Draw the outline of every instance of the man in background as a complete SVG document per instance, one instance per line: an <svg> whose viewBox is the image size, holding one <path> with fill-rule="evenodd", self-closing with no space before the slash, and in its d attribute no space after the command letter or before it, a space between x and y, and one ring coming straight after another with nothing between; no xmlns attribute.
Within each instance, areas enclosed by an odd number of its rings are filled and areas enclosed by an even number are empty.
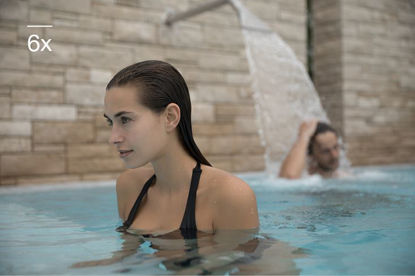
<svg viewBox="0 0 415 276"><path fill-rule="evenodd" d="M328 124L314 120L306 121L300 125L298 137L290 151L283 162L280 171L279 176L284 178L295 179L301 178L307 162L307 169L309 174L320 174L323 178L336 177L339 175L337 170L339 166L339 159L340 149L337 132Z"/></svg>

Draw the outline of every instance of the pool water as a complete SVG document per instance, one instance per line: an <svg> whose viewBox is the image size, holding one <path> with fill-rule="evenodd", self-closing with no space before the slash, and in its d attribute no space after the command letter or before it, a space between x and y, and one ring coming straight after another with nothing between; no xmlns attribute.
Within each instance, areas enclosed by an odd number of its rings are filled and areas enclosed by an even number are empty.
<svg viewBox="0 0 415 276"><path fill-rule="evenodd" d="M152 237L119 233L114 230L121 222L117 212L114 182L65 184L55 186L0 188L0 274L231 274L235 273L258 274L415 274L415 266L415 166L407 166L354 168L351 176L343 179L324 180L316 176L294 181L274 178L261 174L248 174L240 175L256 192L261 227L258 232L242 231L224 231L215 235L203 235L197 240L182 241L174 232L166 236Z"/></svg>

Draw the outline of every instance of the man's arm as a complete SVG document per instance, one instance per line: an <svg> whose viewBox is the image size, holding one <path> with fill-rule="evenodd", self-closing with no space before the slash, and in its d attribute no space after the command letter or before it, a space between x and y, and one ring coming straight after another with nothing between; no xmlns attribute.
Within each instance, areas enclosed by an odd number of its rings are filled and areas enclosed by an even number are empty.
<svg viewBox="0 0 415 276"><path fill-rule="evenodd" d="M300 127L298 137L290 151L283 162L280 171L279 176L284 178L295 179L300 178L304 169L306 161L307 151L308 146L310 139L314 133L316 129L318 121L317 120L313 120L308 122L303 122Z"/></svg>

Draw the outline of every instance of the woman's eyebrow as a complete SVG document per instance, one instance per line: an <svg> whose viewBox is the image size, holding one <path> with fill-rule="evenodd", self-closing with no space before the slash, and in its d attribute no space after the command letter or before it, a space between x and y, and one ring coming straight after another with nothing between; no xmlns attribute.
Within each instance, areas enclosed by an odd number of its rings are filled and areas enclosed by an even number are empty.
<svg viewBox="0 0 415 276"><path fill-rule="evenodd" d="M122 111L119 112L114 115L115 119L116 118L126 114L132 114L132 112ZM105 114L103 114L104 117L108 119L111 119Z"/></svg>

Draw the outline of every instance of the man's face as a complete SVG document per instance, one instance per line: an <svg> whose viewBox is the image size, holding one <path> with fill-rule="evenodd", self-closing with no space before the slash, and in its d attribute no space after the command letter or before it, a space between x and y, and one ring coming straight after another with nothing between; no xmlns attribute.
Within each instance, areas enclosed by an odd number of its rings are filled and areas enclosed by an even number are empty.
<svg viewBox="0 0 415 276"><path fill-rule="evenodd" d="M313 145L313 151L312 156L317 163L318 167L324 171L328 172L332 172L336 170L339 166L339 150L338 139L335 133L330 131L326 131L328 132L321 133L316 136Z"/></svg>

